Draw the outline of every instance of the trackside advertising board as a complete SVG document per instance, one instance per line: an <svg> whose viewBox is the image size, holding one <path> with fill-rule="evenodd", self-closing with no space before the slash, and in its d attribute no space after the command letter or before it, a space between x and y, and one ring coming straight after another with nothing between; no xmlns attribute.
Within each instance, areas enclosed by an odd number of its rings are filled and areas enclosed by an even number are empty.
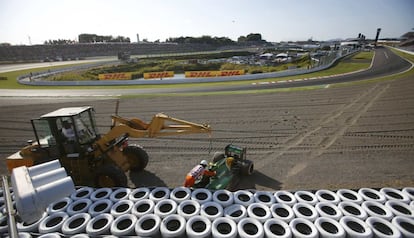
<svg viewBox="0 0 414 238"><path fill-rule="evenodd" d="M145 80L146 79L161 78L165 78L174 77L174 71L165 71L161 72L152 72L144 73L143 75Z"/></svg>
<svg viewBox="0 0 414 238"><path fill-rule="evenodd" d="M242 70L223 70L221 71L187 71L185 72L185 76L186 78L190 78L209 77L216 77L231 76L244 75L246 71Z"/></svg>
<svg viewBox="0 0 414 238"><path fill-rule="evenodd" d="M132 76L132 73L108 73L106 74L99 74L98 76L99 80L131 80Z"/></svg>

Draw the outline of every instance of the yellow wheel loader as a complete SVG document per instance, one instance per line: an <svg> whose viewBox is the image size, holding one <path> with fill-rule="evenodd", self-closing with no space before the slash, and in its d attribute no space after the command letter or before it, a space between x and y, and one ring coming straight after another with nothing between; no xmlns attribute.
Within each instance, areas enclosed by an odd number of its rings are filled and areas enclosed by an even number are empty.
<svg viewBox="0 0 414 238"><path fill-rule="evenodd" d="M36 137L35 141L28 141L28 145L16 153L7 158L7 166L9 171L20 166L31 166L58 159L77 185L83 185L99 187L127 187L127 178L125 172L130 171L141 171L146 167L149 159L147 152L140 145L128 145L128 138L156 137L195 133L211 133L210 125L202 125L170 117L161 113L156 114L149 124L137 118L128 119L113 115L111 129L105 134L99 134L96 126L93 107L86 106L84 107L74 107L62 108L44 115L37 119L32 119L31 123Z"/></svg>

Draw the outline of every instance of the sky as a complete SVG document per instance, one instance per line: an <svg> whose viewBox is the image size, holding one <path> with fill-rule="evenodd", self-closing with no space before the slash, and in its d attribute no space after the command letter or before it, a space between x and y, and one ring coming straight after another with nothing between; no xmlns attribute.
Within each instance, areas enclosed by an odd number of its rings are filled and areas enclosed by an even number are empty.
<svg viewBox="0 0 414 238"><path fill-rule="evenodd" d="M189 36L196 37L207 35L214 37L227 37L236 41L239 36L245 36L251 33L260 33L263 39L272 42L306 40L311 39L321 41L335 39L343 39L355 37L360 33L371 39L375 38L377 27L382 29L380 38L392 38L399 37L405 33L414 30L414 0L253 0L68 0L0 0L0 43L22 44L26 45L42 44L47 40L67 39L77 41L79 34L85 33L129 37L132 42L136 42L138 33L140 40L154 41L158 40L162 42L171 37Z"/></svg>

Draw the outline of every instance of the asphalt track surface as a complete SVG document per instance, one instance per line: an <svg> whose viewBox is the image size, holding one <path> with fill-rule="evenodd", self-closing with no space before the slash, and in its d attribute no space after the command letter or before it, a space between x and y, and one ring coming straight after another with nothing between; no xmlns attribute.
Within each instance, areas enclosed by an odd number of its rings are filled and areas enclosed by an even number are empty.
<svg viewBox="0 0 414 238"><path fill-rule="evenodd" d="M150 155L150 161L145 171L138 173L128 173L130 187L147 186L163 186L174 187L182 185L186 173L202 159L210 159L214 151L220 151L230 142L247 148L248 158L255 162L256 171L252 176L241 181L239 188L267 190L328 189L374 187L414 187L413 172L414 164L414 80L410 75L398 79L339 87L321 88L313 90L302 91L191 96L151 96L140 98L121 98L119 114L128 118L137 117L148 122L155 113L162 112L168 115L194 122L211 124L213 131L212 137L203 134L160 138L131 138L129 143L138 143L144 146ZM26 141L34 138L29 120L61 107L91 105L97 110L96 120L101 133L107 132L110 125L110 115L114 112L116 97L108 97L114 91L64 90L33 90L42 92L37 96L30 91L24 90L23 96L0 97L0 157L4 159L24 146ZM400 72L409 68L410 64L385 49L378 49L371 69L355 74L346 76L353 80L363 80L371 77ZM285 87L284 83L259 85L247 84L242 90L275 87ZM73 96L79 91L106 95L106 97ZM336 80L344 82L335 77L313 81L331 85ZM126 89L115 94L127 94L140 93L139 89ZM0 166L0 174L7 174L5 166ZM297 86L307 82L285 82Z"/></svg>

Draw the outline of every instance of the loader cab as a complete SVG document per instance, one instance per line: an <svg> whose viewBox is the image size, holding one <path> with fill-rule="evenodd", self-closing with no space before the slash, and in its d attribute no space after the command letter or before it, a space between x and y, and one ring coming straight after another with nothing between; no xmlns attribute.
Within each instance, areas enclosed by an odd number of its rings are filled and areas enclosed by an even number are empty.
<svg viewBox="0 0 414 238"><path fill-rule="evenodd" d="M94 112L93 108L88 106L89 107L71 107L59 109L41 116L40 118L31 120L32 125L35 133L37 143L40 147L48 152L50 158L74 157L79 158L90 146L98 138L98 134L94 117Z"/></svg>

